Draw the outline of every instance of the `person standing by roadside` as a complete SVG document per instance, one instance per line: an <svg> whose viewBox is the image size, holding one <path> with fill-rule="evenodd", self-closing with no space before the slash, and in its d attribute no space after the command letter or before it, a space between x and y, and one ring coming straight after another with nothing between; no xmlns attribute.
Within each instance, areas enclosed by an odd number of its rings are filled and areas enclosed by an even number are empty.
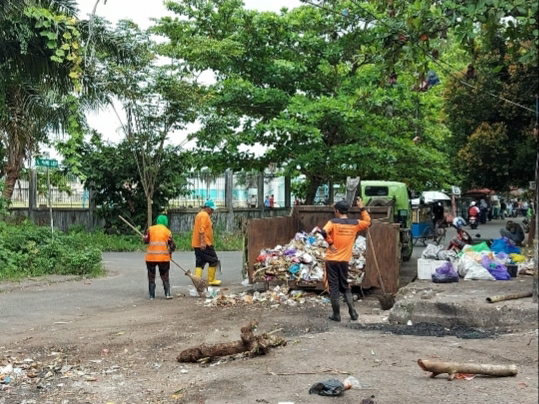
<svg viewBox="0 0 539 404"><path fill-rule="evenodd" d="M159 269L160 277L163 283L165 296L168 299L172 299L170 292L170 283L169 279L170 261L171 255L176 247L173 240L171 231L168 228L168 218L164 215L159 215L156 221L156 225L150 227L143 238L144 243L148 245L145 259L148 273L149 289L149 293L150 299L154 299L156 286L155 279L157 266Z"/></svg>
<svg viewBox="0 0 539 404"><path fill-rule="evenodd" d="M273 193L270 197L269 202L269 206L270 208L274 208L275 202Z"/></svg>
<svg viewBox="0 0 539 404"><path fill-rule="evenodd" d="M216 271L219 264L219 260L213 245L214 240L213 235L213 229L211 219L211 215L215 209L215 205L212 200L208 200L201 211L196 215L195 220L192 237L192 247L194 248L196 261L195 276L202 277L203 271L207 262L208 266L208 284L211 286L219 286L222 282L216 279Z"/></svg>
<svg viewBox="0 0 539 404"><path fill-rule="evenodd" d="M267 208L271 207L270 206L270 200L268 195L266 195L264 202L264 206Z"/></svg>
<svg viewBox="0 0 539 404"><path fill-rule="evenodd" d="M330 297L333 313L329 318L331 321L341 321L340 310L340 293L344 295L345 301L348 307L350 316L353 321L358 320L358 314L354 307L351 291L348 281L349 262L352 256L353 245L356 239L357 233L368 228L371 223L371 218L364 206L362 200L359 196L357 199L357 205L360 209L361 215L361 220L348 218L347 214L349 209L349 205L345 200L337 202L334 206L335 218L329 220L322 230L318 229L314 230L321 233L329 245L326 255L325 263L326 269L326 275L328 280Z"/></svg>
<svg viewBox="0 0 539 404"><path fill-rule="evenodd" d="M500 205L500 217L502 220L505 219L507 206L506 202L502 198Z"/></svg>

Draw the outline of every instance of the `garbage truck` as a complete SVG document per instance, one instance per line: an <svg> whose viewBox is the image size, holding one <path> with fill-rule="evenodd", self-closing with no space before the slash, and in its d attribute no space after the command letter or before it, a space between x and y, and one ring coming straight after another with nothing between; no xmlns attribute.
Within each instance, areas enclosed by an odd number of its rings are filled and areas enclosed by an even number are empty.
<svg viewBox="0 0 539 404"><path fill-rule="evenodd" d="M244 244L243 265L244 275L251 283L263 282L267 288L274 283L287 285L291 288L315 290L325 290L325 282L319 275L315 276L307 270L292 273L290 260L285 256L286 252L284 249L294 245L294 241L303 238L317 226L321 228L335 215L332 206L308 205L293 206L289 215L279 217L251 219L247 222ZM386 292L396 292L398 288L401 257L400 224L394 221L394 204L387 204L383 206L367 205L373 223L370 228L359 234L365 238L365 258L362 277L350 282L352 287L360 287L364 289L379 288ZM354 207L349 210L349 217L360 217L359 209ZM282 271L278 273L267 264L268 261L274 266L282 266ZM317 263L308 264L297 262L309 268L316 268ZM323 266L321 257L313 257L319 260L318 265ZM298 257L297 261L301 261L304 257Z"/></svg>

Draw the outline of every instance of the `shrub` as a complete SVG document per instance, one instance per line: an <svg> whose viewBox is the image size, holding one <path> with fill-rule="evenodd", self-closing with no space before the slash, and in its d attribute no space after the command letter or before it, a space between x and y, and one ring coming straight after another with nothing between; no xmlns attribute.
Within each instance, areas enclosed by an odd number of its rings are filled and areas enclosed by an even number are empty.
<svg viewBox="0 0 539 404"><path fill-rule="evenodd" d="M38 276L50 274L69 274L85 276L96 276L102 273L102 265L101 250L93 245L86 243L83 239L59 232L52 237L48 227L39 227L26 222L20 225L11 225L0 221L0 263L0 279L14 279L32 276Z"/></svg>

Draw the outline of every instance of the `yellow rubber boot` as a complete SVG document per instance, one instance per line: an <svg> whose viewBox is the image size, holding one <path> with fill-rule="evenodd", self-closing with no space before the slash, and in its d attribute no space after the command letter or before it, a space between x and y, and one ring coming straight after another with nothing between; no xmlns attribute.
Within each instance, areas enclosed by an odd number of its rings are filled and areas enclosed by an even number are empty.
<svg viewBox="0 0 539 404"><path fill-rule="evenodd" d="M219 286L221 285L221 281L215 279L216 273L216 267L209 267L208 270L208 284L211 286Z"/></svg>
<svg viewBox="0 0 539 404"><path fill-rule="evenodd" d="M197 277L202 277L203 268L200 267L196 267L195 270L195 274L193 274Z"/></svg>

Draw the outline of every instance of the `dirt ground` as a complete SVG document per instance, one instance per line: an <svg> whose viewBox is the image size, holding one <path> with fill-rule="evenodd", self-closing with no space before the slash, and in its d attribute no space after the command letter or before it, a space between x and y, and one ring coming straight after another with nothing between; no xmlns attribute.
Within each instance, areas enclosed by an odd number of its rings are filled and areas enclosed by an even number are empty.
<svg viewBox="0 0 539 404"><path fill-rule="evenodd" d="M350 324L344 309L342 324L330 323L327 319L329 305L307 303L298 307L281 306L272 309L255 304L221 308L204 307L197 298L179 297L169 301L162 298L126 307L115 307L64 322L29 325L25 331L3 335L0 341L0 369L10 360L22 371L7 384L0 384L0 404L165 403L213 404L218 403L359 403L370 396L376 404L409 403L538 403L538 349L537 330L525 330L474 339L389 334L383 326L373 326L374 330ZM265 356L204 365L177 363L176 358L181 350L203 342L209 343L238 340L240 327L252 319L258 319L260 331L282 330L277 332L288 340L287 346L275 349ZM502 378L477 377L471 381L459 380L448 381L441 375L433 380L416 365L419 358L495 364L517 364L519 372L516 377ZM308 394L311 384L331 378L346 379L345 372L357 378L363 388L346 391L339 399ZM361 323L383 323L388 313L379 311L376 299L357 302Z"/></svg>

